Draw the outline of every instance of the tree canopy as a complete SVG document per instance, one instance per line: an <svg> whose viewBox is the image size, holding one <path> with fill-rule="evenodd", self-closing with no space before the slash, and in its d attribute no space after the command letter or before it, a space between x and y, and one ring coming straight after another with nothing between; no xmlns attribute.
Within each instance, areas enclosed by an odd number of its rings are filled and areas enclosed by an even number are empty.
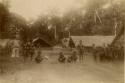
<svg viewBox="0 0 125 83"><path fill-rule="evenodd" d="M6 29L5 26L8 20L9 11L7 7L0 3L0 37L3 37L1 38L5 37L6 33Z"/></svg>
<svg viewBox="0 0 125 83"><path fill-rule="evenodd" d="M6 7L2 4L0 4L0 33L1 35L4 31L4 35L6 31L6 36L8 32L8 37L10 37L10 35L15 34L19 29L20 33L22 39L26 40L29 39L27 38L32 39L38 36L42 36L45 39L49 41L55 42L56 38L59 39L60 39L66 36L65 34L72 35L82 35L80 36L89 35L114 35L115 33L116 28L117 30L117 31L122 27L125 22L125 6L124 0L87 0L87 2L85 6L81 7L78 9L71 9L68 11L62 14L57 11L59 10L54 10L54 9L49 12L49 14L44 15L42 14L39 16L37 20L32 22L33 23L28 23L24 18L16 14L13 14L9 12L7 7ZM12 27L15 26L17 27Z"/></svg>

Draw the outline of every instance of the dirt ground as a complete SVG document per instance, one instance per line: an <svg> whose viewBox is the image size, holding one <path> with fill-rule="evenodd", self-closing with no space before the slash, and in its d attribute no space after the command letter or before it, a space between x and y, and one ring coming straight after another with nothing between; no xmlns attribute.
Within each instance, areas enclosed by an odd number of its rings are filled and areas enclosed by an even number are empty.
<svg viewBox="0 0 125 83"><path fill-rule="evenodd" d="M123 83L124 79L124 68L123 62L118 62L120 61L114 62L103 62L105 63L96 62L94 61L92 56L91 55L87 55L84 59L84 62L82 63L78 62L70 64L71 63L65 63L63 64L58 62L57 60L58 56L56 55L48 55L48 60L45 60L39 64L38 64L33 61L28 61L24 63L22 62L14 64L18 66L18 68L14 68L15 70L10 73L4 75L0 75L0 83Z"/></svg>

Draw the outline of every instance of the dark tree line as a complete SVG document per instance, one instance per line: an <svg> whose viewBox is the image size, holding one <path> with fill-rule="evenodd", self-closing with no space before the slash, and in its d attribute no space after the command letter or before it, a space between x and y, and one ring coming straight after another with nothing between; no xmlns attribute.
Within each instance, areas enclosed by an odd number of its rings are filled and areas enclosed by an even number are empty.
<svg viewBox="0 0 125 83"><path fill-rule="evenodd" d="M7 7L2 4L0 4L0 36L4 38L14 38L15 34L20 34L22 40L26 41L28 39L33 39L38 36L40 36L47 40L48 41L55 42L56 39L60 39L64 37L68 37L66 36L69 35L69 31L71 35L82 35L80 36L87 35L114 35L116 24L119 31L119 28L123 26L123 24L125 21L125 13L124 0L119 1L119 3L115 2L112 0L111 1L110 3L105 0L88 0L88 4L86 8L82 7L84 8L78 9L79 10L72 9L61 16L58 16L58 13L57 15L55 10L53 14L53 12L49 12L51 13L47 15L43 15L39 16L37 20L31 24L26 21L25 20L25 19L20 16L16 14L10 13ZM110 7L104 8L102 7L106 4L110 4Z"/></svg>
<svg viewBox="0 0 125 83"><path fill-rule="evenodd" d="M0 37L3 37L1 38L6 37L6 23L8 22L8 18L9 12L8 8L4 6L4 5L0 3Z"/></svg>

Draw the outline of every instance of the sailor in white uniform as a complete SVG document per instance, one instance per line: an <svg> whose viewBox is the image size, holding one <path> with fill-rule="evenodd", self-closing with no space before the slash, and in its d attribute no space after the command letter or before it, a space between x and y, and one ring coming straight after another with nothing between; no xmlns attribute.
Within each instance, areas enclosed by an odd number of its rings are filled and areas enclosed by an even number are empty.
<svg viewBox="0 0 125 83"><path fill-rule="evenodd" d="M20 49L20 41L18 40L13 40L12 45L12 57L11 55L12 58L17 57L19 57Z"/></svg>

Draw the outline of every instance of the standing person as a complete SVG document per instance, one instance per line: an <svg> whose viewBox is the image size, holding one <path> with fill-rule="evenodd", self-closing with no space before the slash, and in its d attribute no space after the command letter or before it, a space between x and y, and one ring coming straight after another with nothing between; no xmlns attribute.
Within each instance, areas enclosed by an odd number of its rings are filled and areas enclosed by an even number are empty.
<svg viewBox="0 0 125 83"><path fill-rule="evenodd" d="M73 51L72 55L69 57L68 57L67 61L70 63L75 63L76 62L78 58L77 59L77 55L76 51Z"/></svg>
<svg viewBox="0 0 125 83"><path fill-rule="evenodd" d="M120 51L120 55L121 57L120 58L124 60L124 46L121 46Z"/></svg>
<svg viewBox="0 0 125 83"><path fill-rule="evenodd" d="M41 57L42 53L40 46L39 48L38 46L37 55L35 59L36 62L39 63L43 60L42 55Z"/></svg>
<svg viewBox="0 0 125 83"><path fill-rule="evenodd" d="M1 45L0 48L0 73L4 73L4 63L5 65L4 61L3 54L3 49Z"/></svg>
<svg viewBox="0 0 125 83"><path fill-rule="evenodd" d="M111 60L112 62L114 57L113 56L114 52L113 47L114 46L110 45L110 52Z"/></svg>
<svg viewBox="0 0 125 83"><path fill-rule="evenodd" d="M115 46L112 45L111 50L112 48L112 60L116 59L115 58Z"/></svg>
<svg viewBox="0 0 125 83"><path fill-rule="evenodd" d="M69 45L68 45L71 49L74 48L75 48L75 44L72 38L70 37L69 41Z"/></svg>
<svg viewBox="0 0 125 83"><path fill-rule="evenodd" d="M106 52L105 57L106 61L111 61L111 48L110 44L107 44L106 48Z"/></svg>
<svg viewBox="0 0 125 83"><path fill-rule="evenodd" d="M93 53L94 61L97 62L97 50L95 44L92 45Z"/></svg>
<svg viewBox="0 0 125 83"><path fill-rule="evenodd" d="M31 42L30 47L30 56L31 62L33 60L34 50L34 46Z"/></svg>
<svg viewBox="0 0 125 83"><path fill-rule="evenodd" d="M30 42L27 41L24 45L24 61L26 61L27 60L29 56L30 46Z"/></svg>
<svg viewBox="0 0 125 83"><path fill-rule="evenodd" d="M108 59L109 61L113 61L113 47L110 45L108 45L107 48Z"/></svg>
<svg viewBox="0 0 125 83"><path fill-rule="evenodd" d="M25 62L28 56L27 51L27 43L24 43L23 46L23 54L24 62Z"/></svg>
<svg viewBox="0 0 125 83"><path fill-rule="evenodd" d="M84 47L82 43L82 40L80 40L78 46L77 46L79 54L79 61L82 62L84 57L83 53L84 55Z"/></svg>
<svg viewBox="0 0 125 83"><path fill-rule="evenodd" d="M63 48L67 48L67 39L65 37L62 41L62 46Z"/></svg>
<svg viewBox="0 0 125 83"><path fill-rule="evenodd" d="M20 51L20 41L18 40L14 40L12 43L12 56L11 57L15 58L13 57L18 58L20 54L19 55Z"/></svg>
<svg viewBox="0 0 125 83"><path fill-rule="evenodd" d="M100 59L101 61L105 61L105 60L107 56L107 48L104 42L100 55Z"/></svg>
<svg viewBox="0 0 125 83"><path fill-rule="evenodd" d="M25 63L25 54L26 56L25 47L25 43L23 41L22 46L22 52L21 50L22 54L23 60Z"/></svg>

